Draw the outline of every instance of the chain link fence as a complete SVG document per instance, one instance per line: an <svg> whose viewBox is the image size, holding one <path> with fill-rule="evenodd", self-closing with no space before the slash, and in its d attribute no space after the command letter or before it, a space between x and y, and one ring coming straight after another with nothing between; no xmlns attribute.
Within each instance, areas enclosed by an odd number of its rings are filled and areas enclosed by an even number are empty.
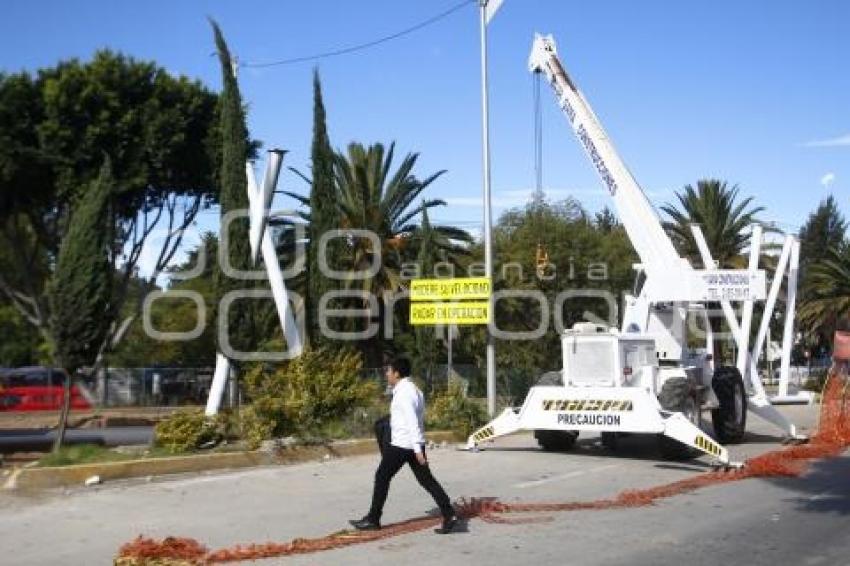
<svg viewBox="0 0 850 566"><path fill-rule="evenodd" d="M179 368L158 367L154 368L109 368L100 372L96 377L85 380L85 386L89 391L96 405L103 407L202 405L206 403L213 377L213 368ZM236 402L234 388L226 387L224 403L226 407Z"/></svg>
<svg viewBox="0 0 850 566"><path fill-rule="evenodd" d="M213 368L154 367L150 368L107 368L94 377L83 377L76 381L82 393L94 407L127 407L205 405L213 378ZM427 395L446 389L450 382L458 382L467 397L484 399L487 393L485 369L474 364L434 364L429 375L415 375ZM529 389L549 368L502 367L497 368L496 392L498 407L521 405ZM0 372L0 378L6 377L7 385L48 385L61 386L61 372L47 368L26 368L27 372L6 369ZM814 363L809 367L791 367L789 384L795 388L800 388L823 373L826 369ZM235 406L243 399L238 382L226 384L222 406ZM363 379L374 380L382 390L387 386L383 368L363 368L361 375ZM778 381L778 367L774 367L773 375L763 375L765 384L774 386Z"/></svg>

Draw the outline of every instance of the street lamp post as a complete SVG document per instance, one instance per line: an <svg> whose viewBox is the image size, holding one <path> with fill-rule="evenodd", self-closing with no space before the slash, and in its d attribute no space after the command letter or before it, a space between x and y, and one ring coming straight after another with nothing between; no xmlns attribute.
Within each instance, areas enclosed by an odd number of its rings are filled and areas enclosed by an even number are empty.
<svg viewBox="0 0 850 566"><path fill-rule="evenodd" d="M489 132L487 53L487 23L503 0L479 0L481 40L481 76L482 122L483 169L484 235L485 275L491 282L491 289L493 280L492 220ZM495 348L493 335L488 325L486 348L486 364L487 410L491 417L495 415L496 382L495 377ZM496 324L492 296L489 300L490 325Z"/></svg>

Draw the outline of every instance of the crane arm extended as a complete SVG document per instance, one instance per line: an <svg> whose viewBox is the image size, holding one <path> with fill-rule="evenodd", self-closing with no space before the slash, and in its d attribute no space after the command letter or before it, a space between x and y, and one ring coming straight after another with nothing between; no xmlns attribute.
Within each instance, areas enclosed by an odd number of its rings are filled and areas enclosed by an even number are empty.
<svg viewBox="0 0 850 566"><path fill-rule="evenodd" d="M595 114L567 73L558 57L554 40L551 36L536 34L529 62L530 71L544 74L555 91L559 104L583 147L614 201L617 212L629 237L632 242L649 277L675 269L681 269L686 262L681 259L664 230L657 215L638 184L625 165Z"/></svg>
<svg viewBox="0 0 850 566"><path fill-rule="evenodd" d="M536 34L529 59L529 71L542 73L553 88L559 104L581 144L612 198L618 215L634 248L638 255L647 278L644 293L652 301L683 301L763 299L765 295L765 276L762 270L751 272L736 270L694 270L687 261L679 256L648 199L624 163L591 107L567 73L558 56L554 40L551 36Z"/></svg>

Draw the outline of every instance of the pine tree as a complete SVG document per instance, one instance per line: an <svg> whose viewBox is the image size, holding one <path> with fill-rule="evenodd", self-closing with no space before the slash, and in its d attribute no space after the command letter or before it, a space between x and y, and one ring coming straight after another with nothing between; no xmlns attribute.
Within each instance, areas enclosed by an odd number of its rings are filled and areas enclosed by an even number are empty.
<svg viewBox="0 0 850 566"><path fill-rule="evenodd" d="M333 166L334 155L327 132L326 119L318 70L314 70L314 116L312 150L312 178L310 196L310 243L307 253L308 287L307 294L307 319L312 345L318 345L325 341L319 326L319 302L326 293L338 288L337 281L328 277L319 267L319 240L327 231L339 229L339 216ZM339 260L341 252L341 241L337 238L328 241L326 248L326 264L333 269L340 270Z"/></svg>
<svg viewBox="0 0 850 566"><path fill-rule="evenodd" d="M109 226L108 207L113 188L113 178L110 163L108 159L102 167L100 174L89 190L84 193L71 213L68 230L59 250L56 268L50 285L51 323L55 363L66 371L63 405L54 450L61 449L70 406L71 379L78 369L94 362L112 319L113 275L109 255L112 233L104 226Z"/></svg>
<svg viewBox="0 0 850 566"><path fill-rule="evenodd" d="M850 295L848 295L847 275L850 264L850 249L846 235L848 225L833 196L829 194L809 216L799 233L800 244L799 295L800 306L798 310L800 325L806 335L806 341L818 349L828 347L839 321L849 313Z"/></svg>
<svg viewBox="0 0 850 566"><path fill-rule="evenodd" d="M232 220L224 233L224 219L227 214L236 211L246 211L250 208L247 193L246 161L249 155L248 136L245 116L232 58L219 26L215 21L211 20L223 78L223 88L220 98L220 120L222 161L219 181L220 185L219 203L222 221L220 233L221 245L227 245L230 269L246 271L254 269L250 258L249 221L247 215ZM249 299L233 302L229 309L227 325L231 347L238 351L255 351L257 343L254 309ZM237 289L241 290L253 287L250 280L230 278L220 268L215 275L217 305L226 293Z"/></svg>
<svg viewBox="0 0 850 566"><path fill-rule="evenodd" d="M844 241L847 228L847 222L840 210L834 197L830 194L826 199L822 200L816 210L811 213L799 233L800 243L800 259L802 271L809 266L819 262L828 256L831 250L838 250Z"/></svg>

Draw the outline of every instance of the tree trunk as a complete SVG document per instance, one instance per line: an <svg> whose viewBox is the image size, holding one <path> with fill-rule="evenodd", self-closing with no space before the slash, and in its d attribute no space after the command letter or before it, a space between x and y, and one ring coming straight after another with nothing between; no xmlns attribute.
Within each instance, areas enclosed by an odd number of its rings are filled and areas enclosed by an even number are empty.
<svg viewBox="0 0 850 566"><path fill-rule="evenodd" d="M53 452L58 453L63 444L70 408L71 386L71 377L66 371L63 387L63 399L56 436L53 447Z"/></svg>

